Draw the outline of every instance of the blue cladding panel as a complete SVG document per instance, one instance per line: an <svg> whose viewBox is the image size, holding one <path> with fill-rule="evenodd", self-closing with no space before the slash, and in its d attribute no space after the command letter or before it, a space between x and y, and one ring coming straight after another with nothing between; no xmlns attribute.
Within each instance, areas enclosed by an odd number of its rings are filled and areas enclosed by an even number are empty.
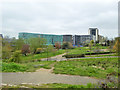
<svg viewBox="0 0 120 90"><path fill-rule="evenodd" d="M62 44L63 42L63 35L58 35L46 34L42 34L28 33L19 33L19 38L27 39L35 37L45 38L47 41L47 45L55 45L56 42L58 42Z"/></svg>

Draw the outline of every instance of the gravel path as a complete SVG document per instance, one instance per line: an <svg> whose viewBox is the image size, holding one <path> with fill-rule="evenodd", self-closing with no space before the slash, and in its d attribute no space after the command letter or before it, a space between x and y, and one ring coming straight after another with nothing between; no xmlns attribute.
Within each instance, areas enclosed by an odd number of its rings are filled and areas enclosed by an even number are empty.
<svg viewBox="0 0 120 90"><path fill-rule="evenodd" d="M6 84L10 84L14 85L13 84L17 85L23 83L28 83L39 84L54 83L58 83L73 84L77 84L75 85L79 84L86 85L88 83L96 83L100 80L92 78L83 76L66 75L56 74L50 73L50 72L45 70L41 70L41 71L29 73L30 72L20 73L2 73L2 83Z"/></svg>
<svg viewBox="0 0 120 90"><path fill-rule="evenodd" d="M48 58L44 58L40 60L43 61L48 61L46 60L51 61L57 61L68 60L64 57L61 57L67 53L63 53L65 54L62 54Z"/></svg>

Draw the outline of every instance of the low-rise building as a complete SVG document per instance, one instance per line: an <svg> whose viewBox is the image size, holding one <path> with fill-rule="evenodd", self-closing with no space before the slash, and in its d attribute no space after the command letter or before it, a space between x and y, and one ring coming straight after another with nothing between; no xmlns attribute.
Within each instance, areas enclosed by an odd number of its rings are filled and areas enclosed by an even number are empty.
<svg viewBox="0 0 120 90"><path fill-rule="evenodd" d="M81 45L87 43L89 43L92 39L93 41L93 35L75 35L74 38L75 42L74 40L74 45Z"/></svg>
<svg viewBox="0 0 120 90"><path fill-rule="evenodd" d="M73 44L73 39L72 35L63 35L63 42L69 42Z"/></svg>
<svg viewBox="0 0 120 90"><path fill-rule="evenodd" d="M63 35L57 35L49 34L45 34L31 33L19 33L19 38L27 39L35 37L38 37L46 39L47 43L46 45L55 45L56 42L59 42L61 45L63 42Z"/></svg>

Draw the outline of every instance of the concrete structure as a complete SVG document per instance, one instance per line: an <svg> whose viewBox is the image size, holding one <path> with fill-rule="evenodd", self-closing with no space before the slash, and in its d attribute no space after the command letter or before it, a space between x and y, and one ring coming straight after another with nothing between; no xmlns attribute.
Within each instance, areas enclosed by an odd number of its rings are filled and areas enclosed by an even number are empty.
<svg viewBox="0 0 120 90"><path fill-rule="evenodd" d="M97 28L89 28L88 33L89 35L93 35L95 37L95 41L99 41L99 35L98 37L99 33Z"/></svg>
<svg viewBox="0 0 120 90"><path fill-rule="evenodd" d="M73 44L73 40L72 35L63 35L63 42L69 42Z"/></svg>
<svg viewBox="0 0 120 90"><path fill-rule="evenodd" d="M30 33L19 33L19 38L27 39L35 37L45 38L47 41L47 45L55 45L56 42L59 42L61 45L63 42L63 36L61 35L56 35L48 34L44 34Z"/></svg>
<svg viewBox="0 0 120 90"><path fill-rule="evenodd" d="M81 45L87 43L89 43L92 39L93 41L93 35L75 35L74 38L75 42L74 40L74 45Z"/></svg>

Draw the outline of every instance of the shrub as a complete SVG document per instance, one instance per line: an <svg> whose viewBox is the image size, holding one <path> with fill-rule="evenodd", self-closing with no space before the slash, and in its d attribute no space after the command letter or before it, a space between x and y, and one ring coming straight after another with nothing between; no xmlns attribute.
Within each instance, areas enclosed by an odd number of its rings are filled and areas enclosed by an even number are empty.
<svg viewBox="0 0 120 90"><path fill-rule="evenodd" d="M36 54L40 54L43 50L42 48L37 48L36 53Z"/></svg>
<svg viewBox="0 0 120 90"><path fill-rule="evenodd" d="M109 54L113 52L103 52L95 53L97 52L93 53L87 53L84 55L91 55L102 54Z"/></svg>
<svg viewBox="0 0 120 90"><path fill-rule="evenodd" d="M26 44L22 46L22 51L21 49L22 55L23 53L26 57L28 52L29 54L30 52L30 50L29 45Z"/></svg>
<svg viewBox="0 0 120 90"><path fill-rule="evenodd" d="M84 57L84 54L70 54L68 55L64 55L61 57L72 58L77 58Z"/></svg>
<svg viewBox="0 0 120 90"><path fill-rule="evenodd" d="M15 51L10 59L10 62L15 62L19 63L20 61L20 55L21 51Z"/></svg>
<svg viewBox="0 0 120 90"><path fill-rule="evenodd" d="M58 51L61 47L60 43L58 42L56 42L55 45L56 49L58 49Z"/></svg>
<svg viewBox="0 0 120 90"><path fill-rule="evenodd" d="M62 46L62 49L72 49L73 47L71 43L69 42L64 42Z"/></svg>

